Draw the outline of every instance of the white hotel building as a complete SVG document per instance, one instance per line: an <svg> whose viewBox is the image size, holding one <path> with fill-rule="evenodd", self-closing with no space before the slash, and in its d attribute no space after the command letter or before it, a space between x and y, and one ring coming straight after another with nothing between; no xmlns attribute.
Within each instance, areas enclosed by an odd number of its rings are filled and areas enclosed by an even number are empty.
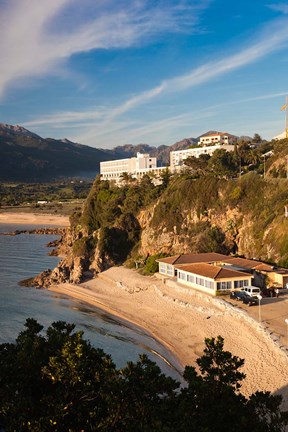
<svg viewBox="0 0 288 432"><path fill-rule="evenodd" d="M136 157L129 158L117 160L113 160L104 162L100 162L100 170L101 180L112 180L118 183L122 181L123 174L125 173L129 174L133 178L139 179L146 174L153 174L157 177L159 174L167 169L167 167L157 167L157 157L152 157L148 154L143 154L138 152Z"/></svg>
<svg viewBox="0 0 288 432"><path fill-rule="evenodd" d="M157 167L157 161L156 157L152 157L148 154L137 153L136 157L117 160L113 160L104 162L100 162L100 170L101 180L112 180L117 183L121 183L124 172L128 174L133 178L140 179L146 174L153 174L156 178L168 168L172 172L180 171L183 167L183 161L190 156L198 157L202 154L212 155L214 151L221 148L227 151L234 151L234 145L237 141L237 137L228 133L218 132L214 134L208 134L201 136L199 141L198 146L190 149L174 151L170 152L170 167Z"/></svg>
<svg viewBox="0 0 288 432"><path fill-rule="evenodd" d="M208 134L201 136L197 147L189 149L174 151L170 152L170 170L173 172L181 170L183 165L183 161L187 158L191 156L198 158L202 154L207 154L211 156L215 150L219 149L223 149L227 151L234 151L234 145L237 141L237 137L228 133L218 132L213 134Z"/></svg>
<svg viewBox="0 0 288 432"><path fill-rule="evenodd" d="M223 149L227 151L234 151L234 145L217 144L203 147L198 146L194 148L182 150L174 151L170 152L170 170L173 172L183 169L183 162L187 157L193 156L197 158L202 154L207 154L211 156L215 150L219 149Z"/></svg>

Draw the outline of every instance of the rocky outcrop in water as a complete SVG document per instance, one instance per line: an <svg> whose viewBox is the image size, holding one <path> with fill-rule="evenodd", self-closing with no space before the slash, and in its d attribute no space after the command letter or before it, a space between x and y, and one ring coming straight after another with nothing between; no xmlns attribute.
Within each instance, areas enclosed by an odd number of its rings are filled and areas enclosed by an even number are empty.
<svg viewBox="0 0 288 432"><path fill-rule="evenodd" d="M30 230L18 230L7 232L1 232L0 235L17 236L15 235L28 234L47 235L64 235L65 229L65 228L54 227L52 228L37 228ZM49 246L50 248L50 244L48 244Z"/></svg>

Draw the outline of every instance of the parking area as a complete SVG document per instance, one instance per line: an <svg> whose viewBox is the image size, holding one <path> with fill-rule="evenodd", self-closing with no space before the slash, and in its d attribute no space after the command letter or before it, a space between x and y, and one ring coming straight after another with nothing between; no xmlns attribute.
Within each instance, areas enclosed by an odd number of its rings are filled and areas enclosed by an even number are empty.
<svg viewBox="0 0 288 432"><path fill-rule="evenodd" d="M243 310L247 311L248 314L256 320L261 322L265 325L266 324L270 331L274 334L279 337L281 344L288 347L288 289L281 289L278 297L263 297L259 304L255 304L250 306L248 304L244 304L241 300L237 300L231 299L227 296L226 301L238 307Z"/></svg>

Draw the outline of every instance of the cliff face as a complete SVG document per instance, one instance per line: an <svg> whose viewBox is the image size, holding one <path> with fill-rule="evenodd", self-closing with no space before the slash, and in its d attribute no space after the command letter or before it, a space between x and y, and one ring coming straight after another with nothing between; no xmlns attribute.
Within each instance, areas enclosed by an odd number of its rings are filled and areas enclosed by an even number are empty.
<svg viewBox="0 0 288 432"><path fill-rule="evenodd" d="M119 189L105 182L96 181L86 202L83 214L73 215L71 227L61 239L58 252L65 257L52 272L41 275L35 282L37 286L46 286L50 284L67 281L77 283L113 265L121 264L127 260L134 261L161 253L169 255L181 253L206 252L212 251L224 253L233 253L250 258L274 262L283 266L288 266L288 219L284 215L284 206L288 201L287 179L265 179L253 174L249 174L236 181L230 181L208 177L195 179L188 175L179 176L172 179L165 186L155 187L150 180L140 184L128 184Z"/></svg>
<svg viewBox="0 0 288 432"><path fill-rule="evenodd" d="M140 251L141 255L154 254L161 252L169 254L216 251L230 253L236 253L243 256L277 263L284 266L288 265L288 220L284 214L284 207L288 200L288 187L287 180L281 179L264 179L252 173L236 181L216 181L212 179L202 179L192 182L186 179L179 180L177 188L168 189L155 205L140 212L139 219L142 230Z"/></svg>

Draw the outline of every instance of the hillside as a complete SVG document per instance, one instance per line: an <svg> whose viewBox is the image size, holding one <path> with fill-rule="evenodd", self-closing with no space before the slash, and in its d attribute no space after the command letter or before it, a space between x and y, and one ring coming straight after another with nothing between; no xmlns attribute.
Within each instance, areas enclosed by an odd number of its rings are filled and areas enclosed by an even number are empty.
<svg viewBox="0 0 288 432"><path fill-rule="evenodd" d="M99 161L110 159L110 153L105 151L78 144L73 143L67 140L44 139L19 126L13 126L0 124L0 181L21 181L25 182L48 181L63 177L76 176L80 175L94 177L99 171Z"/></svg>
<svg viewBox="0 0 288 432"><path fill-rule="evenodd" d="M89 275L105 270L110 266L125 263L134 266L136 261L143 262L150 256L162 254L196 253L213 251L223 253L232 253L249 258L274 263L288 268L288 220L284 213L284 207L288 202L288 180L275 175L281 174L283 167L279 165L280 171L276 171L277 146L275 146L275 154L267 164L266 178L252 171L236 179L226 179L209 174L197 178L189 173L166 178L162 185L154 186L149 177L144 177L140 183L127 183L120 187L96 179L89 194L82 212L76 213L71 217L71 228L60 242L60 253L67 256L54 271L45 274L36 281L40 286L66 281L77 283ZM278 148L284 147L280 142ZM279 159L283 159L281 151Z"/></svg>

